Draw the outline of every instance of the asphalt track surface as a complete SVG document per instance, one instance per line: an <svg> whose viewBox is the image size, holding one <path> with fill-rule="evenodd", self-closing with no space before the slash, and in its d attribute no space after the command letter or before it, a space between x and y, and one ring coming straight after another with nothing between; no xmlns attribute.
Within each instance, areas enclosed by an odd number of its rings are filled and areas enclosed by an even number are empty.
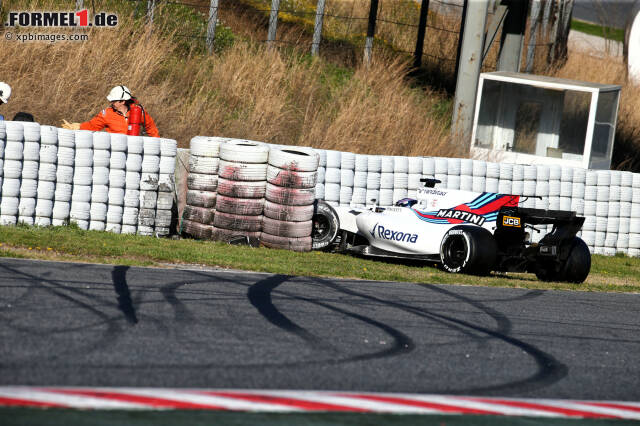
<svg viewBox="0 0 640 426"><path fill-rule="evenodd" d="M442 394L640 401L640 295L531 290L343 280L228 271L160 269L0 259L0 385L194 387L254 389L296 389L431 393Z"/></svg>

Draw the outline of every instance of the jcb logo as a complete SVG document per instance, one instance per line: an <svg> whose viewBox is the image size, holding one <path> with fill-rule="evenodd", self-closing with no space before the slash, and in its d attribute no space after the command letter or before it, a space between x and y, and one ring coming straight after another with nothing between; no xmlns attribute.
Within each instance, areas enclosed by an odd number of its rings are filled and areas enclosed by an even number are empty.
<svg viewBox="0 0 640 426"><path fill-rule="evenodd" d="M516 217L504 216L503 219L503 226L516 227L521 227L521 219Z"/></svg>

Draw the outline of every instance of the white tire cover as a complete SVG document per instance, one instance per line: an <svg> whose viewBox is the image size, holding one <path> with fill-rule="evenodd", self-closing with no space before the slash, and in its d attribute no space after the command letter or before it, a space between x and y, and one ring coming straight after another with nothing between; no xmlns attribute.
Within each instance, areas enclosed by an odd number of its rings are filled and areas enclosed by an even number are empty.
<svg viewBox="0 0 640 426"><path fill-rule="evenodd" d="M611 170L610 172L609 170L610 178L610 185L613 186L621 186L621 184L622 172L618 170Z"/></svg>
<svg viewBox="0 0 640 426"><path fill-rule="evenodd" d="M241 163L245 163L262 164L267 163L269 155L269 145L260 142L237 139L233 139L222 143L220 146L220 159L230 162Z"/></svg>
<svg viewBox="0 0 640 426"><path fill-rule="evenodd" d="M512 181L508 180L504 180L500 179L499 181L498 188L498 193L503 194L511 194L512 188ZM450 188L451 186L451 180L450 182Z"/></svg>
<svg viewBox="0 0 640 426"><path fill-rule="evenodd" d="M341 153L340 151L330 150L326 150L326 163L325 167L328 168L335 168L339 169L341 165Z"/></svg>
<svg viewBox="0 0 640 426"><path fill-rule="evenodd" d="M539 181L548 181L550 178L550 171L549 166L545 165L537 165L536 168L537 170L536 175L536 179Z"/></svg>
<svg viewBox="0 0 640 426"><path fill-rule="evenodd" d="M73 185L71 184L56 182L56 185L54 195L54 200L59 201L67 202L71 200Z"/></svg>
<svg viewBox="0 0 640 426"><path fill-rule="evenodd" d="M328 201L339 201L340 195L340 191L341 189L340 184L336 183L326 183L324 186L324 196L323 198Z"/></svg>
<svg viewBox="0 0 640 426"><path fill-rule="evenodd" d="M462 175L461 177L460 175L460 189L463 190L467 191L471 191L473 187L473 176L466 175ZM522 184L524 182L518 182Z"/></svg>
<svg viewBox="0 0 640 426"><path fill-rule="evenodd" d="M127 135L118 133L110 133L110 148L113 156L113 152L127 152Z"/></svg>
<svg viewBox="0 0 640 426"><path fill-rule="evenodd" d="M156 227L168 227L171 225L172 219L172 211L168 210L161 209L156 211L155 223Z"/></svg>
<svg viewBox="0 0 640 426"><path fill-rule="evenodd" d="M138 214L138 232L140 233L141 227L145 233L149 231L144 229L143 227L150 227L152 228L155 224L155 209L140 208Z"/></svg>
<svg viewBox="0 0 640 426"><path fill-rule="evenodd" d="M74 171L73 183L76 185L91 185L92 181L93 169L92 167L76 167Z"/></svg>
<svg viewBox="0 0 640 426"><path fill-rule="evenodd" d="M166 210L170 210L173 206L174 199L173 194L174 193L168 192L159 192L158 191L156 208L159 209Z"/></svg>
<svg viewBox="0 0 640 426"><path fill-rule="evenodd" d="M196 222L207 225L211 225L214 219L214 212L217 216L218 212L216 210L209 208L198 207L186 205L184 209L183 214L183 219L194 222Z"/></svg>
<svg viewBox="0 0 640 426"><path fill-rule="evenodd" d="M24 129L23 122L15 121L4 121L3 123L5 127L5 132L7 140L20 141L24 140Z"/></svg>
<svg viewBox="0 0 640 426"><path fill-rule="evenodd" d="M487 169L487 164L485 161L481 160L473 160L473 172L472 172L474 177L486 177Z"/></svg>
<svg viewBox="0 0 640 426"><path fill-rule="evenodd" d="M319 158L319 167L326 167L327 157L326 150L320 149L314 149L314 151L318 154Z"/></svg>
<svg viewBox="0 0 640 426"><path fill-rule="evenodd" d="M278 204L289 205L306 205L313 204L315 197L315 191L313 188L303 189L293 189L280 187L267 183L265 198L268 200Z"/></svg>
<svg viewBox="0 0 640 426"><path fill-rule="evenodd" d="M20 189L20 198L36 198L37 194L38 182L36 179L22 179Z"/></svg>
<svg viewBox="0 0 640 426"><path fill-rule="evenodd" d="M408 187L408 174L404 173L394 173L393 176L393 187L399 189L407 189ZM459 180L459 176L452 176L458 178ZM448 187L452 189L451 185Z"/></svg>
<svg viewBox="0 0 640 426"><path fill-rule="evenodd" d="M307 237L311 235L312 227L312 222L311 220L299 222L292 222L276 220L268 217L263 217L262 231L271 235L296 238Z"/></svg>
<svg viewBox="0 0 640 426"><path fill-rule="evenodd" d="M265 200L263 209L265 217L269 217L269 218L283 221L296 222L301 222L311 220L313 216L314 210L313 204L305 206L290 206L278 204Z"/></svg>
<svg viewBox="0 0 640 426"><path fill-rule="evenodd" d="M380 189L393 189L394 183L394 174L389 172L382 172L380 178Z"/></svg>
<svg viewBox="0 0 640 426"><path fill-rule="evenodd" d="M139 208L140 204L140 191L135 189L126 189L125 191L123 203L124 207L135 208Z"/></svg>
<svg viewBox="0 0 640 426"><path fill-rule="evenodd" d="M3 195L2 199L0 202L0 214L8 216L17 216L18 213L19 199L18 197L6 196Z"/></svg>
<svg viewBox="0 0 640 426"><path fill-rule="evenodd" d="M21 198L19 202L18 213L19 216L35 216L36 202L36 198Z"/></svg>
<svg viewBox="0 0 640 426"><path fill-rule="evenodd" d="M340 176L340 185L343 187L353 187L354 183L354 171L351 169L341 169Z"/></svg>
<svg viewBox="0 0 640 426"><path fill-rule="evenodd" d="M51 215L47 216L36 216L34 220L34 225L42 227L47 227L52 225L52 222Z"/></svg>
<svg viewBox="0 0 640 426"><path fill-rule="evenodd" d="M268 163L272 166L282 169L293 170L301 172L312 172L317 170L319 162L319 155L311 148L297 147L280 148L272 148L269 152Z"/></svg>
<svg viewBox="0 0 640 426"><path fill-rule="evenodd" d="M162 138L160 142L160 155L163 157L175 157L177 154L177 141L173 139Z"/></svg>
<svg viewBox="0 0 640 426"><path fill-rule="evenodd" d="M175 192L174 178L174 174L166 174L160 173L158 180L158 191L163 192Z"/></svg>
<svg viewBox="0 0 640 426"><path fill-rule="evenodd" d="M394 203L393 196L393 190L391 189L381 189L380 192L379 204L382 206L390 206Z"/></svg>
<svg viewBox="0 0 640 426"><path fill-rule="evenodd" d="M559 196L560 194L561 188L561 184L560 180L550 180L549 183L549 196Z"/></svg>
<svg viewBox="0 0 640 426"><path fill-rule="evenodd" d="M341 170L342 169L330 167L332 168L327 168L325 171L325 177L323 183L327 184L328 183L335 183L339 184L341 180Z"/></svg>
<svg viewBox="0 0 640 426"><path fill-rule="evenodd" d="M252 182L248 181L235 181L222 178L218 178L218 182L217 193L223 195L241 198L264 198L266 190L267 182L263 181Z"/></svg>
<svg viewBox="0 0 640 426"><path fill-rule="evenodd" d="M58 128L58 145L61 147L66 147L75 148L75 133L73 130Z"/></svg>
<svg viewBox="0 0 640 426"><path fill-rule="evenodd" d="M17 219L16 215L8 215L0 214L0 225L5 226L16 225L17 221Z"/></svg>
<svg viewBox="0 0 640 426"><path fill-rule="evenodd" d="M596 171L590 170L586 172L585 177L585 185L592 186L597 186L598 176Z"/></svg>
<svg viewBox="0 0 640 426"><path fill-rule="evenodd" d="M23 164L22 175L20 176L24 179L37 179L38 177L38 173L39 163L36 161L24 161Z"/></svg>
<svg viewBox="0 0 640 426"><path fill-rule="evenodd" d="M325 199L325 185L320 183L318 183L315 188L315 195L316 199Z"/></svg>
<svg viewBox="0 0 640 426"><path fill-rule="evenodd" d="M57 157L57 164L67 166L75 166L75 149L62 146L58 148Z"/></svg>
<svg viewBox="0 0 640 426"><path fill-rule="evenodd" d="M186 196L186 204L199 207L215 208L217 196L216 192L201 191L195 190L188 190Z"/></svg>
<svg viewBox="0 0 640 426"><path fill-rule="evenodd" d="M343 170L354 170L355 168L355 156L357 155L351 152L343 152L341 153L341 157L340 168Z"/></svg>
<svg viewBox="0 0 640 426"><path fill-rule="evenodd" d="M53 200L55 192L55 182L49 181L44 181L40 180L42 181L38 181L37 188L37 198L47 200Z"/></svg>
<svg viewBox="0 0 640 426"><path fill-rule="evenodd" d="M138 172L135 172L127 171L125 175L125 188L130 189L139 189L142 175Z"/></svg>
<svg viewBox="0 0 640 426"><path fill-rule="evenodd" d="M136 207L129 207L125 206L123 210L122 222L123 226L123 232L125 225L130 226L137 227L139 216L139 209Z"/></svg>
<svg viewBox="0 0 640 426"><path fill-rule="evenodd" d="M423 159L420 157L409 157L408 160L408 173L411 174L422 174L423 163Z"/></svg>
<svg viewBox="0 0 640 426"><path fill-rule="evenodd" d="M366 188L359 187L355 187L353 190L352 197L352 202L357 204L366 205Z"/></svg>
<svg viewBox="0 0 640 426"><path fill-rule="evenodd" d="M145 155L143 158L141 168L142 172L147 173L159 173L160 165L160 156L151 156Z"/></svg>
<svg viewBox="0 0 640 426"><path fill-rule="evenodd" d="M119 169L114 169L112 168L109 173L109 186L112 188L125 188L125 183L126 171Z"/></svg>
<svg viewBox="0 0 640 426"><path fill-rule="evenodd" d="M109 187L106 185L97 185L93 184L91 192L91 199L92 203L108 203L108 195Z"/></svg>
<svg viewBox="0 0 640 426"><path fill-rule="evenodd" d="M191 139L190 144L190 154L205 157L220 157L220 144L229 140L228 138L212 137L200 136L196 136Z"/></svg>
<svg viewBox="0 0 640 426"><path fill-rule="evenodd" d="M218 174L220 159L217 157L205 157L190 155L189 158L189 169L190 173L211 174Z"/></svg>
<svg viewBox="0 0 640 426"><path fill-rule="evenodd" d="M366 188L367 184L367 172L365 171L356 171L354 174L354 179L353 186L356 187L362 188Z"/></svg>
<svg viewBox="0 0 640 426"><path fill-rule="evenodd" d="M107 214L107 223L112 223L121 224L123 211L123 207L120 205L116 205L110 204L108 205Z"/></svg>
<svg viewBox="0 0 640 426"><path fill-rule="evenodd" d="M2 185L2 197L20 197L20 192L21 180L12 178L4 178Z"/></svg>
<svg viewBox="0 0 640 426"><path fill-rule="evenodd" d="M132 235L136 234L138 230L137 228L137 224L132 224L134 225L123 223L121 229L120 233L123 234ZM123 222L124 220L124 215L123 217Z"/></svg>
<svg viewBox="0 0 640 426"><path fill-rule="evenodd" d="M52 219L63 220L69 218L70 210L70 202L66 201L59 201L55 200L52 211Z"/></svg>
<svg viewBox="0 0 640 426"><path fill-rule="evenodd" d="M106 223L104 221L90 220L89 225L89 230L96 231L105 231L106 227Z"/></svg>
<svg viewBox="0 0 640 426"><path fill-rule="evenodd" d="M143 136L143 152L145 156L160 156L161 152L161 143L162 139L148 136Z"/></svg>
<svg viewBox="0 0 640 426"><path fill-rule="evenodd" d="M404 156L394 156L393 159L394 163L394 167L393 172L396 173L404 173L404 174L408 173L409 165L409 158Z"/></svg>
<svg viewBox="0 0 640 426"><path fill-rule="evenodd" d="M73 220L77 220L88 221L90 217L90 203L88 202L76 201L72 201L71 205L70 214L70 218ZM88 223L87 226L88 228Z"/></svg>
<svg viewBox="0 0 640 426"><path fill-rule="evenodd" d="M380 189L381 183L381 179L382 173L374 172L368 172L367 177L367 183L366 185L367 189L373 189L377 190Z"/></svg>
<svg viewBox="0 0 640 426"><path fill-rule="evenodd" d="M124 195L125 191L123 188L111 187L109 188L108 197L108 204L113 205L123 206L124 202Z"/></svg>
<svg viewBox="0 0 640 426"><path fill-rule="evenodd" d="M75 145L76 149L88 149L93 147L93 132L86 130L75 130Z"/></svg>
<svg viewBox="0 0 640 426"><path fill-rule="evenodd" d="M357 172L366 172L368 168L368 156L365 154L356 154L355 159L355 166L354 170Z"/></svg>
<svg viewBox="0 0 640 426"><path fill-rule="evenodd" d="M267 167L267 163L259 164L255 163L239 162L220 160L218 173L220 177L231 180L240 181L262 181L266 180Z"/></svg>
<svg viewBox="0 0 640 426"><path fill-rule="evenodd" d="M105 225L105 231L114 233L119 234L121 233L122 225L119 223L111 223L107 222Z"/></svg>
<svg viewBox="0 0 640 426"><path fill-rule="evenodd" d="M39 141L41 136L40 129L40 124L36 122L24 122L23 125L24 141Z"/></svg>
<svg viewBox="0 0 640 426"><path fill-rule="evenodd" d="M267 182L279 186L293 188L314 188L317 180L317 172L313 171L298 171L289 169L285 170L271 165L267 166L266 178Z"/></svg>
<svg viewBox="0 0 640 426"><path fill-rule="evenodd" d="M40 145L39 158L40 163L46 163L57 164L57 159L58 145Z"/></svg>
<svg viewBox="0 0 640 426"><path fill-rule="evenodd" d="M126 164L127 156L125 152L111 151L109 166L111 170L117 169L118 170L123 170L126 168Z"/></svg>
<svg viewBox="0 0 640 426"><path fill-rule="evenodd" d="M57 145L58 141L58 130L55 126L47 125L43 125L40 129L40 140L41 144L52 145Z"/></svg>
<svg viewBox="0 0 640 426"><path fill-rule="evenodd" d="M153 191L140 191L140 208L149 209L154 209L155 211L157 200L157 192Z"/></svg>
<svg viewBox="0 0 640 426"><path fill-rule="evenodd" d="M144 144L142 136L137 136L127 135L127 150L128 154L143 154L143 148Z"/></svg>
<svg viewBox="0 0 640 426"><path fill-rule="evenodd" d="M20 223L26 225L33 226L34 224L34 217L32 216L27 216L19 215L17 218L17 223Z"/></svg>
<svg viewBox="0 0 640 426"><path fill-rule="evenodd" d="M368 172L379 173L381 172L381 166L382 158L381 156L373 155L369 155L367 159L368 160L367 169Z"/></svg>
<svg viewBox="0 0 640 426"><path fill-rule="evenodd" d="M159 174L155 173L142 173L140 181L140 190L153 191L158 190Z"/></svg>
<svg viewBox="0 0 640 426"><path fill-rule="evenodd" d="M187 177L187 185L188 189L193 190L212 191L216 191L218 184L218 176L214 175L191 173Z"/></svg>
<svg viewBox="0 0 640 426"><path fill-rule="evenodd" d="M109 181L109 169L106 167L94 167L92 170L92 176L91 183L94 185L108 185Z"/></svg>
<svg viewBox="0 0 640 426"><path fill-rule="evenodd" d="M159 173L162 174L172 174L175 172L175 168L176 164L175 157L163 156L161 157L160 158L159 169Z"/></svg>
<svg viewBox="0 0 640 426"><path fill-rule="evenodd" d="M4 160L15 160L19 161L23 160L24 143L19 141L13 141L9 140L5 143L4 152Z"/></svg>
<svg viewBox="0 0 640 426"><path fill-rule="evenodd" d="M269 248L290 250L304 252L311 251L312 245L312 241L311 237L296 238L276 236L263 232L260 236L260 241L262 245Z"/></svg>
<svg viewBox="0 0 640 426"><path fill-rule="evenodd" d="M394 167L394 162L393 157L389 156L382 156L381 161L381 172L384 173L393 173Z"/></svg>
<svg viewBox="0 0 640 426"><path fill-rule="evenodd" d="M131 172L142 172L142 163L143 159L142 155L138 154L133 154L131 153L126 156L125 170Z"/></svg>
<svg viewBox="0 0 640 426"><path fill-rule="evenodd" d="M263 212L264 202L265 202L264 198L240 198L230 197L222 195L218 195L216 201L216 211L226 213L244 215L261 215Z"/></svg>
<svg viewBox="0 0 640 426"><path fill-rule="evenodd" d="M240 215L221 212L216 211L213 220L213 225L218 228L240 231L257 232L261 230L263 217L262 215Z"/></svg>
<svg viewBox="0 0 640 426"><path fill-rule="evenodd" d="M499 163L491 162L487 162L486 165L486 177L489 178L498 179L500 174L500 165Z"/></svg>
<svg viewBox="0 0 640 426"><path fill-rule="evenodd" d="M91 201L91 193L92 187L88 185L73 185L72 194L72 201L89 202Z"/></svg>
<svg viewBox="0 0 640 426"><path fill-rule="evenodd" d="M339 201L341 205L348 205L351 203L353 190L351 187L341 187L339 195Z"/></svg>
<svg viewBox="0 0 640 426"><path fill-rule="evenodd" d="M105 222L108 208L108 205L105 203L91 203L90 208L90 221L100 221Z"/></svg>
<svg viewBox="0 0 640 426"><path fill-rule="evenodd" d="M498 191L499 183L499 179L497 178L491 178L487 177L486 180L485 191L488 192L497 193ZM548 191L548 184L547 186L547 193ZM538 188L536 188L537 192Z"/></svg>
<svg viewBox="0 0 640 426"><path fill-rule="evenodd" d="M24 143L23 159L30 161L39 161L40 157L40 142L34 142L30 141Z"/></svg>
<svg viewBox="0 0 640 426"><path fill-rule="evenodd" d="M20 179L22 176L22 161L14 160L4 160L4 167L2 171L5 178L12 179Z"/></svg>
<svg viewBox="0 0 640 426"><path fill-rule="evenodd" d="M93 150L111 150L111 138L109 133L102 131L98 132L93 132Z"/></svg>

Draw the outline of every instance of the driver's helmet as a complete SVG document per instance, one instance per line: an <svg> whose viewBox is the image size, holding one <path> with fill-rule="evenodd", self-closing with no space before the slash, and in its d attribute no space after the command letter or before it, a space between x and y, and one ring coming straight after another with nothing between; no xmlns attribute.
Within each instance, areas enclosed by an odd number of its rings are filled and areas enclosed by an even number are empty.
<svg viewBox="0 0 640 426"><path fill-rule="evenodd" d="M416 199L408 198L402 198L395 203L395 206L404 207L411 207L417 203L417 201Z"/></svg>

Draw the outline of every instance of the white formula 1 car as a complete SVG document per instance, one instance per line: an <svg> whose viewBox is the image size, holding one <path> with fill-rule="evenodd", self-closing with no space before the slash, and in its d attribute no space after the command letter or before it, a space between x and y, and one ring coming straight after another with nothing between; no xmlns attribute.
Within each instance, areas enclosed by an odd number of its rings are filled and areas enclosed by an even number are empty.
<svg viewBox="0 0 640 426"><path fill-rule="evenodd" d="M313 249L355 253L359 255L423 260L440 263L445 270L454 273L487 274L491 271L512 272L533 272L540 280L553 281L584 282L590 270L591 258L588 247L576 234L582 227L584 219L569 211L545 210L519 207L520 196L492 193L481 193L458 190L436 189L435 184L441 182L434 179L420 179L426 186L418 190L417 200L407 198L400 200L392 207L357 208L345 206L332 206L321 200L317 200L313 221ZM534 227L538 225L553 225L552 230L536 243L531 243L530 232L541 232Z"/></svg>

